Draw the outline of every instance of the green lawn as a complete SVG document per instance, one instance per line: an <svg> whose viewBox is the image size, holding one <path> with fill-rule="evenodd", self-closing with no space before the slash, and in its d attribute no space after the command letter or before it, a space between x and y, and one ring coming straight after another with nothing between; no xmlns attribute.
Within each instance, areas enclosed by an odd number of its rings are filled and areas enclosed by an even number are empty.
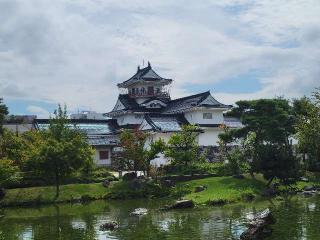
<svg viewBox="0 0 320 240"><path fill-rule="evenodd" d="M261 175L256 175L256 179L247 176L243 179L238 179L231 177L213 177L201 179L178 183L176 189L166 189L157 184L149 184L142 189L138 190L132 189L127 182L113 182L108 189L104 188L101 183L85 184L79 184L61 185L60 195L56 200L55 195L55 186L24 188L12 189L8 190L4 199L0 201L0 206L17 206L46 204L51 203L72 202L81 200L91 200L108 198L121 199L155 197L161 197L168 196L174 198L180 197L192 200L197 204L206 204L229 203L244 200L245 202L248 198L260 196L262 190L266 189L266 182ZM307 183L303 182L299 182L291 186L301 190L306 185L320 185L319 182L312 181ZM196 193L195 188L202 185L207 187L204 191ZM285 188L281 185L280 189Z"/></svg>
<svg viewBox="0 0 320 240"><path fill-rule="evenodd" d="M5 205L3 206L12 205L21 205L40 204L49 203L64 202L73 201L77 199L81 199L83 196L87 198L94 199L100 199L104 197L108 191L107 189L103 187L101 183L96 183L92 184L78 184L62 185L60 188L60 195L56 200L55 195L55 186L37 187L27 188L9 189L4 199L0 201L0 205Z"/></svg>
<svg viewBox="0 0 320 240"><path fill-rule="evenodd" d="M250 195L253 196L259 195L265 187L265 182L261 180L257 180L247 177L244 179L236 179L232 177L212 177L208 178L190 181L178 184L178 187L187 189L192 192L187 194L183 197L192 200L197 204L206 204L212 202L217 202L221 201L226 202L233 202L241 200L245 198ZM198 193L194 192L195 187L202 185L208 187L203 191Z"/></svg>

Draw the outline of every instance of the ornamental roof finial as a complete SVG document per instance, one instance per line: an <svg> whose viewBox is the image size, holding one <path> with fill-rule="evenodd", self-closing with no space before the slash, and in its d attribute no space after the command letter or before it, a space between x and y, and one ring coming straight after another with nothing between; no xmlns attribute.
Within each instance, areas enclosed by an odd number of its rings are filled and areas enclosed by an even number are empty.
<svg viewBox="0 0 320 240"><path fill-rule="evenodd" d="M149 61L148 62L148 67L151 67L151 65Z"/></svg>

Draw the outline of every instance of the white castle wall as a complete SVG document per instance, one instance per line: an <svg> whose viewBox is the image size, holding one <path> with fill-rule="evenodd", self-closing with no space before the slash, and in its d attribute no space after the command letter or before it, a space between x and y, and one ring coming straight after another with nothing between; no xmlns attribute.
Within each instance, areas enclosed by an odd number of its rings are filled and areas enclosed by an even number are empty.
<svg viewBox="0 0 320 240"><path fill-rule="evenodd" d="M223 114L223 110L217 109L199 109L195 110L187 112L184 114L186 119L192 124L219 124L223 123L224 119ZM203 113L212 113L212 119L203 119Z"/></svg>

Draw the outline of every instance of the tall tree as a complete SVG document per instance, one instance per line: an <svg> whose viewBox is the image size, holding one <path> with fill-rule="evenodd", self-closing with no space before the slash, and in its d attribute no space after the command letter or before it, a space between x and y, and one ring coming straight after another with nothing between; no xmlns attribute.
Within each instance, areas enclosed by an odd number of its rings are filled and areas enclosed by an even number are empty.
<svg viewBox="0 0 320 240"><path fill-rule="evenodd" d="M297 132L297 137L299 141L299 149L301 153L307 154L308 159L305 159L307 169L313 171L320 171L320 94L319 90L314 93L311 99L307 98L303 98L294 102L294 105L297 110L298 122L296 126Z"/></svg>
<svg viewBox="0 0 320 240"><path fill-rule="evenodd" d="M145 147L148 134L137 129L133 130L125 130L121 133L120 138L120 147L122 148L121 155L121 159L118 160L122 161L117 165L122 168L134 171L145 171L146 169L145 158Z"/></svg>
<svg viewBox="0 0 320 240"><path fill-rule="evenodd" d="M0 135L2 135L3 131L3 125L5 117L8 113L8 109L7 106L3 103L3 99L1 97L0 99Z"/></svg>
<svg viewBox="0 0 320 240"><path fill-rule="evenodd" d="M121 151L117 155L113 164L117 169L121 171L126 169L136 171L140 170L145 172L149 175L151 161L156 158L157 154L164 151L165 147L165 142L161 139L154 141L148 142L149 134L137 129L132 131L128 130L125 130L121 133L120 138L120 143Z"/></svg>
<svg viewBox="0 0 320 240"><path fill-rule="evenodd" d="M41 133L43 137L44 143L40 145L40 148L35 159L34 164L35 169L41 174L48 179L54 179L56 187L56 197L58 197L62 180L71 174L85 167L89 164L93 164L93 151L91 147L87 142L84 135L77 129L70 127L68 118L67 117L66 106L63 110L59 104L57 111L55 111L55 116L50 121L49 128Z"/></svg>
<svg viewBox="0 0 320 240"><path fill-rule="evenodd" d="M193 125L185 125L182 127L182 131L172 134L168 142L166 152L165 150L165 155L173 160L173 164L182 164L186 166L192 162L197 161L197 159L201 159L198 156L199 150L199 146L197 141L197 137L199 133L199 128Z"/></svg>
<svg viewBox="0 0 320 240"><path fill-rule="evenodd" d="M276 177L286 182L290 179L295 177L297 173L297 162L292 153L292 147L290 140L295 131L294 127L295 119L292 108L287 100L279 98L275 99L263 99L248 101L238 101L236 106L227 115L240 118L244 127L240 129L229 131L233 139L246 139L248 135L254 133L254 143L251 143L251 151L254 147L254 154L251 154L253 158L251 162L251 165L254 170L262 172L265 178L271 183L272 179ZM230 137L228 138L224 136L225 139L230 139Z"/></svg>

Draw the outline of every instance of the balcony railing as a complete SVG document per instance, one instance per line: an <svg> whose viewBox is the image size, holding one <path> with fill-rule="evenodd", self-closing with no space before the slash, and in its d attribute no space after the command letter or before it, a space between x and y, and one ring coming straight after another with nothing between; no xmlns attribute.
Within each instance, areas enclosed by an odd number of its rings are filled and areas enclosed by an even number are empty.
<svg viewBox="0 0 320 240"><path fill-rule="evenodd" d="M129 96L133 98L144 97L169 97L169 93L167 92L156 92L152 93L148 92L140 93L142 92L136 93L131 93L133 92L129 93Z"/></svg>

